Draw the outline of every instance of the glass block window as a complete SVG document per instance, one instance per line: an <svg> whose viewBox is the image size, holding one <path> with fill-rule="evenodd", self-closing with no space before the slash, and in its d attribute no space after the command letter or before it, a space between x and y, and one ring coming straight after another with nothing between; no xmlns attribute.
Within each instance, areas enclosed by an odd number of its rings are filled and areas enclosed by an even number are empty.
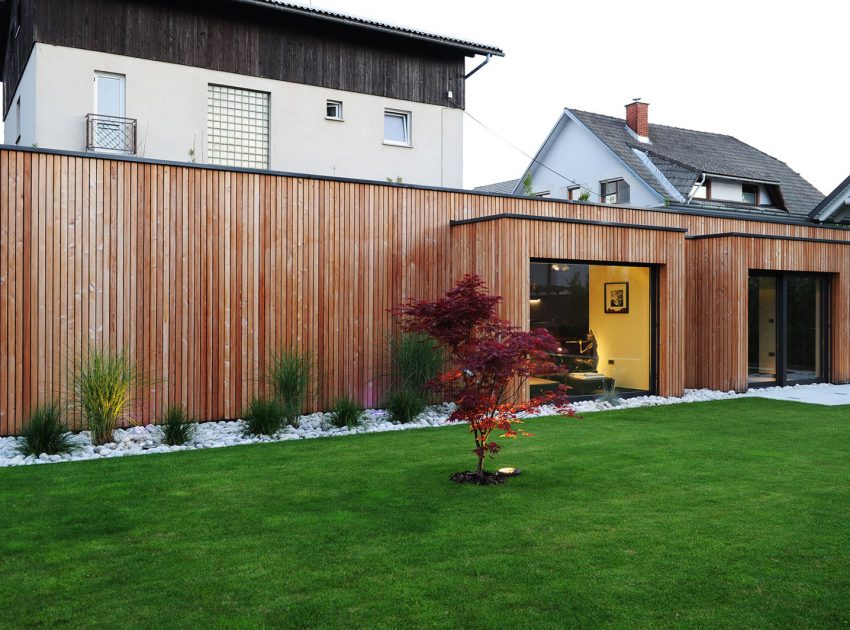
<svg viewBox="0 0 850 630"><path fill-rule="evenodd" d="M214 164L251 168L269 168L269 131L270 97L268 93L216 85L209 85L208 98L208 153L209 161Z"/></svg>

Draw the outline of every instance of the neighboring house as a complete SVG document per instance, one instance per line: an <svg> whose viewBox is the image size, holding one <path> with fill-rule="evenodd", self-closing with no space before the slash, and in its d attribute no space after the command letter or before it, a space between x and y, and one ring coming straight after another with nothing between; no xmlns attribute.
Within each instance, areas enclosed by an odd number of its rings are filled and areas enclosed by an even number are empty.
<svg viewBox="0 0 850 630"><path fill-rule="evenodd" d="M810 214L810 218L814 221L821 223L845 223L850 222L850 177L848 177L818 204Z"/></svg>
<svg viewBox="0 0 850 630"><path fill-rule="evenodd" d="M172 0L0 0L0 49L5 53L2 68L6 143L74 151L109 152L150 158L377 180L389 177L424 185L455 187L462 186L462 129L467 57L504 55L498 48L273 0Z"/></svg>
<svg viewBox="0 0 850 630"><path fill-rule="evenodd" d="M728 135L696 131L649 123L649 103L636 101L626 105L626 119L575 110L566 109L513 189L512 194L524 194L524 181L530 181L534 196L578 200L583 196L588 201L639 207L667 207L671 210L699 208L807 221L810 212L823 198L823 194L784 163ZM485 192L493 191L491 185L477 189Z"/></svg>

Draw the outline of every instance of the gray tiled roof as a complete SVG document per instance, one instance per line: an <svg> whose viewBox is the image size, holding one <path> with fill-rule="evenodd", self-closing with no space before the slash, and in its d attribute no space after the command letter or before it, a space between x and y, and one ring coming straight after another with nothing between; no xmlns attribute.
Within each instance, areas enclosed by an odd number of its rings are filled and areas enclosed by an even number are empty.
<svg viewBox="0 0 850 630"><path fill-rule="evenodd" d="M519 179L516 179L475 187L474 190L479 192L483 192L506 195L512 195L520 181Z"/></svg>
<svg viewBox="0 0 850 630"><path fill-rule="evenodd" d="M805 217L822 201L824 195L784 163L730 136L684 129L664 125L650 124L650 144L640 142L628 132L624 119L576 110L568 110L656 191L663 196L668 196L663 187L636 155L632 148L646 152L657 167L683 196L687 198L691 188L702 172L751 180L778 183L788 212L762 207L757 208L740 204L728 204L742 210Z"/></svg>
<svg viewBox="0 0 850 630"><path fill-rule="evenodd" d="M461 39L455 37L426 32L401 26L314 7L294 2L288 2L281 0L259 0L283 10L350 24L394 33L405 36L426 40L459 48L468 53L483 54L491 54L504 57L504 53L500 48Z"/></svg>

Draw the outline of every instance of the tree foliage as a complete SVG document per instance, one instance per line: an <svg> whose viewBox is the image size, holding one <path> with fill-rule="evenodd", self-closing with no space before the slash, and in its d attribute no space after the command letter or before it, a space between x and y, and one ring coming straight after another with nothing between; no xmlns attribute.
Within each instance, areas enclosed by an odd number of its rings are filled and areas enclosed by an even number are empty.
<svg viewBox="0 0 850 630"><path fill-rule="evenodd" d="M560 344L547 330L522 331L512 324L498 317L497 310L501 297L488 294L483 280L478 275L466 275L456 286L439 299L431 301L411 301L396 309L403 331L429 335L445 349L448 360L446 370L431 381L430 386L455 402L456 408L450 419L468 424L475 442L474 452L478 459L477 473L482 476L485 457L497 455L502 446L492 439L494 431L501 432L501 437L512 438L529 434L520 427L521 415L545 404L553 404L558 414L575 415L566 398L566 387L534 399L518 402L526 380L533 374L551 374L565 371L552 360Z"/></svg>

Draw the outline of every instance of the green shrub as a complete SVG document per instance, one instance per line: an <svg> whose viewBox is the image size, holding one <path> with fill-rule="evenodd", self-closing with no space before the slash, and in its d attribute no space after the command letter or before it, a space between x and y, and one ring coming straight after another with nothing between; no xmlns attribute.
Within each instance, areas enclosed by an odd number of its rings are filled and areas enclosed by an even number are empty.
<svg viewBox="0 0 850 630"><path fill-rule="evenodd" d="M182 445L191 440L194 435L196 428L196 421L189 417L182 406L172 406L165 413L160 420L159 424L163 434L163 442L170 446L177 446Z"/></svg>
<svg viewBox="0 0 850 630"><path fill-rule="evenodd" d="M76 448L75 444L71 441L67 425L62 419L59 405L55 403L49 403L38 407L32 411L20 437L17 448L20 453L26 456L32 455L37 456L44 453L51 455L70 452Z"/></svg>
<svg viewBox="0 0 850 630"><path fill-rule="evenodd" d="M389 413L392 421L403 423L408 423L413 421L420 414L425 410L427 403L422 393L406 386L390 391L386 398L385 407Z"/></svg>
<svg viewBox="0 0 850 630"><path fill-rule="evenodd" d="M263 398L255 397L251 401L244 419L246 432L250 435L264 435L271 436L281 429L284 422L285 409L283 404L275 398Z"/></svg>
<svg viewBox="0 0 850 630"><path fill-rule="evenodd" d="M113 352L100 348L91 348L83 358L76 374L74 391L75 403L80 409L84 425L91 433L92 443L96 445L110 441L122 415L130 405L136 388L142 383L135 367L123 351Z"/></svg>
<svg viewBox="0 0 850 630"><path fill-rule="evenodd" d="M297 426L298 419L307 398L310 375L309 362L309 354L291 350L279 350L271 358L267 371L267 381L273 395L282 406L284 419L289 425Z"/></svg>
<svg viewBox="0 0 850 630"><path fill-rule="evenodd" d="M435 396L426 390L425 385L440 373L445 364L445 355L443 350L433 339L426 335L417 333L403 333L397 337L388 340L392 383L394 389L399 390L405 388L421 394L421 398L427 403Z"/></svg>
<svg viewBox="0 0 850 630"><path fill-rule="evenodd" d="M355 400L349 397L342 397L336 401L330 413L330 421L333 426L339 428L345 427L352 428L360 424L364 410Z"/></svg>

